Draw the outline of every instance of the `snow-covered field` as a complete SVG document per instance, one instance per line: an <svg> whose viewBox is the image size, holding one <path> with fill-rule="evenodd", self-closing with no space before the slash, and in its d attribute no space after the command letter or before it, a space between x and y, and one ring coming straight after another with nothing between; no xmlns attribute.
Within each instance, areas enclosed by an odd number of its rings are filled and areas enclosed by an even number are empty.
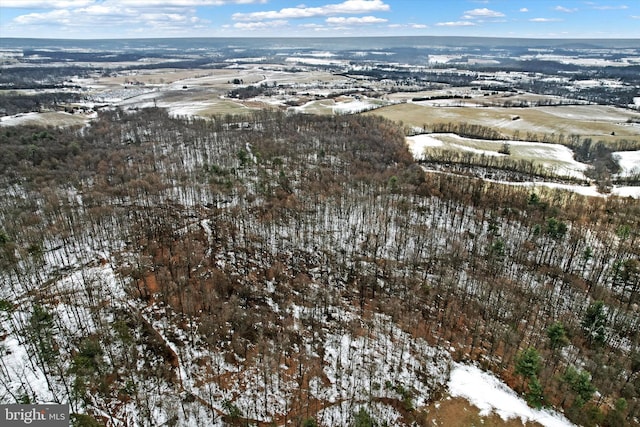
<svg viewBox="0 0 640 427"><path fill-rule="evenodd" d="M440 107L444 106L455 107L476 107L478 103L473 102L468 99L458 98L448 98L444 99L435 99L419 101L410 101L410 103L422 106Z"/></svg>
<svg viewBox="0 0 640 427"><path fill-rule="evenodd" d="M590 120L602 122L624 122L628 120L630 116L628 111L617 107L602 105L568 105L564 106L560 106L538 107L537 110L561 119L578 120Z"/></svg>
<svg viewBox="0 0 640 427"><path fill-rule="evenodd" d="M581 179L586 179L584 172L588 169L588 165L575 160L573 151L567 147L559 144L550 144L526 141L510 141L511 156L516 159L520 158L541 163L553 170L559 175L568 176Z"/></svg>
<svg viewBox="0 0 640 427"><path fill-rule="evenodd" d="M612 190L612 194L622 197L630 197L640 199L640 186L615 186Z"/></svg>
<svg viewBox="0 0 640 427"><path fill-rule="evenodd" d="M334 113L343 114L350 114L369 110L380 107L380 105L366 100L359 100L356 99L345 102L339 102L335 104L332 108Z"/></svg>
<svg viewBox="0 0 640 427"><path fill-rule="evenodd" d="M415 160L420 160L424 159L424 153L426 148L435 147L443 147L444 143L440 140L430 134L421 134L413 136L407 138L407 142L409 149L413 156Z"/></svg>
<svg viewBox="0 0 640 427"><path fill-rule="evenodd" d="M527 141L507 141L485 140L466 138L451 133L441 134L425 134L412 136L407 138L408 144L411 151L416 159L424 159L424 149L430 147L471 152L479 155L492 156L503 156L499 153L506 141L510 148L510 158L517 160L527 160L544 166L559 176L567 176L586 180L584 173L589 167L585 164L574 160L572 151L563 145L542 143Z"/></svg>
<svg viewBox="0 0 640 427"><path fill-rule="evenodd" d="M45 376L41 368L33 363L32 357L27 351L26 344L19 341L16 337L8 335L2 342L2 362L10 380L9 382L3 385L3 391L13 392L20 395L20 392L36 392L41 402L55 402L55 397L48 386Z"/></svg>
<svg viewBox="0 0 640 427"><path fill-rule="evenodd" d="M353 114L378 108L385 105L385 104L379 101L366 98L344 97L338 100L337 102L332 100L312 100L300 106L295 107L291 107L291 110L300 113L331 114Z"/></svg>
<svg viewBox="0 0 640 427"><path fill-rule="evenodd" d="M27 113L22 113L10 116L0 117L0 124L6 126L12 126L25 124L32 121L37 121L40 113L36 112L31 112Z"/></svg>
<svg viewBox="0 0 640 427"><path fill-rule="evenodd" d="M450 394L454 397L463 397L481 410L480 415L487 415L493 412L497 413L503 420L515 419L519 418L523 424L527 422L537 422L546 427L571 427L575 426L562 415L554 411L531 409L524 400L505 384L493 375L483 371L474 366L454 363L448 384Z"/></svg>
<svg viewBox="0 0 640 427"><path fill-rule="evenodd" d="M616 66L621 67L633 65L637 62L637 58L634 57L624 58L620 60L613 60L602 58L580 58L571 56L552 54L536 54L538 55L522 56L519 58L525 60L534 59L550 61L554 61L565 64L571 64L583 66L600 67L611 67Z"/></svg>
<svg viewBox="0 0 640 427"><path fill-rule="evenodd" d="M553 169L558 175L569 176L586 180L584 173L588 166L573 159L573 152L567 147L557 144L549 144L526 141L508 141L512 158L521 158L539 162ZM425 148L440 148L469 151L479 154L490 155L502 155L497 152L502 146L504 141L479 140L464 138L454 134L421 134L406 138L410 152L416 160L424 159ZM587 196L605 197L605 195L599 192L595 185L581 185L550 182L519 182L497 181L505 184L530 187L543 187L560 189L570 191ZM640 173L640 151L615 152L614 155L622 169L620 176L631 176ZM640 186L614 186L610 192L613 196L640 198Z"/></svg>
<svg viewBox="0 0 640 427"><path fill-rule="evenodd" d="M612 153L613 158L617 161L621 169L619 176L624 177L634 176L640 174L640 150L638 151L624 151L616 152Z"/></svg>
<svg viewBox="0 0 640 427"><path fill-rule="evenodd" d="M0 126L34 125L49 126L69 126L85 124L91 118L96 117L93 115L73 114L64 112L31 112L27 113L23 113L10 116L6 116L0 117Z"/></svg>

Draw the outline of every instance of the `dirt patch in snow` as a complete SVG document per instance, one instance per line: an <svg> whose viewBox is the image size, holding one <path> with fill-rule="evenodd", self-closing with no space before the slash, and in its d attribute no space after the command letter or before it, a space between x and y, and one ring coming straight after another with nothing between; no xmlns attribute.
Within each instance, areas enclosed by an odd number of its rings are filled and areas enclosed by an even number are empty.
<svg viewBox="0 0 640 427"><path fill-rule="evenodd" d="M510 419L505 421L501 417L494 413L484 416L480 416L480 409L472 405L466 400L462 398L457 398L447 397L443 399L432 403L427 408L427 418L433 426L459 427L476 426L517 427L534 427L541 426L541 424L529 421L523 424L520 419Z"/></svg>

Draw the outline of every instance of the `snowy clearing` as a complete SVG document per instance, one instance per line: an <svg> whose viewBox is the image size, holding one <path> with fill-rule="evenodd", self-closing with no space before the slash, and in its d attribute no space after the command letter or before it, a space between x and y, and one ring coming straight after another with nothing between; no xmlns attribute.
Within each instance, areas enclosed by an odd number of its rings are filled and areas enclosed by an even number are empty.
<svg viewBox="0 0 640 427"><path fill-rule="evenodd" d="M627 177L636 175L640 174L640 150L638 151L627 151L613 152L612 155L617 162L621 169L621 170L618 176L623 177Z"/></svg>
<svg viewBox="0 0 640 427"><path fill-rule="evenodd" d="M621 197L630 197L640 199L640 186L617 186L612 189L612 194Z"/></svg>
<svg viewBox="0 0 640 427"><path fill-rule="evenodd" d="M26 344L19 342L17 338L13 336L8 336L0 342L2 353L2 362L10 380L7 384L4 385L4 389L18 396L26 395L30 392L37 391L41 402L54 402L56 398L50 389L46 381L46 378L41 368L34 363L32 355L27 352ZM5 321L0 325L6 330L10 330L10 321ZM25 313L18 313L13 316L23 315Z"/></svg>
<svg viewBox="0 0 640 427"><path fill-rule="evenodd" d="M0 117L0 124L10 126L19 125L29 121L36 121L40 113L36 112L30 112L28 113L22 113L11 116Z"/></svg>
<svg viewBox="0 0 640 427"><path fill-rule="evenodd" d="M505 156L507 155L495 151L479 149L465 145L452 143L450 147L460 150L469 152L480 155L493 156Z"/></svg>
<svg viewBox="0 0 640 427"><path fill-rule="evenodd" d="M31 112L27 113L22 113L10 116L0 117L0 126L36 125L47 126L65 126L82 125L88 122L93 116L80 114L74 114L63 112Z"/></svg>
<svg viewBox="0 0 640 427"><path fill-rule="evenodd" d="M496 413L504 420L519 418L524 423L530 421L539 423L546 427L570 427L575 426L562 415L554 411L531 409L523 399L516 395L514 391L493 375L473 366L454 363L448 385L450 393L453 397L462 397L467 399L481 410L480 415L486 416L492 412Z"/></svg>
<svg viewBox="0 0 640 427"><path fill-rule="evenodd" d="M453 133L435 133L426 135L418 135L407 138L407 142L413 155L416 160L424 159L424 149L429 147L472 152L479 155L485 155L498 156L505 143L509 143L510 151L510 158L516 160L526 160L543 166L559 176L564 176L586 180L584 173L589 166L574 159L572 150L560 144L552 144L527 141L510 141L488 140L465 138ZM436 141L440 142L439 146Z"/></svg>
<svg viewBox="0 0 640 427"><path fill-rule="evenodd" d="M368 98L362 99L351 97L340 97L337 101L329 99L319 100L312 100L300 106L292 107L289 109L298 113L325 114L353 114L371 110L384 106L384 104L377 100L367 99Z"/></svg>
<svg viewBox="0 0 640 427"><path fill-rule="evenodd" d="M415 160L420 160L424 159L424 152L425 148L430 147L441 147L445 144L443 142L429 134L421 134L413 136L407 138L407 142L409 149L413 156Z"/></svg>
<svg viewBox="0 0 640 427"><path fill-rule="evenodd" d="M564 64L569 64L594 67L623 67L633 65L635 61L635 58L624 58L620 60L613 60L602 58L578 58L571 56L552 54L537 54L539 55L525 56L521 56L520 60L528 60L533 59L558 62Z"/></svg>
<svg viewBox="0 0 640 427"><path fill-rule="evenodd" d="M526 158L540 162L551 168L557 173L585 179L583 172L588 166L573 159L573 152L567 147L556 144L549 144L525 141L508 141L513 158ZM406 138L409 149L415 160L424 160L424 153L426 148L446 148L470 151L486 155L498 155L498 151L505 141L488 141L463 138L455 134L421 134ZM569 191L586 196L601 197L606 197L606 194L599 193L596 185L583 185L536 181L521 182L499 181L491 181L509 185L528 187L534 189L538 187L554 188ZM622 168L621 177L634 175L640 173L640 151L613 152L614 156ZM640 186L614 186L611 191L611 195L622 197L640 198ZM494 145L494 151L484 150L476 148L483 143ZM453 143L452 141L466 141L474 146L466 145L462 142ZM426 169L431 172L440 173L447 172Z"/></svg>
<svg viewBox="0 0 640 427"><path fill-rule="evenodd" d="M347 102L342 102L336 103L332 108L332 112L340 114L350 114L370 110L381 106L366 100L352 100Z"/></svg>
<svg viewBox="0 0 640 427"><path fill-rule="evenodd" d="M584 196L599 197L607 197L607 194L599 193L596 185L592 185L566 184L554 182L536 181L513 182L509 181L486 179L486 181L493 182L500 184L523 187L527 187L534 191L538 188L558 189L573 192ZM614 186L611 190L611 195L622 197L640 198L640 186ZM453 173L427 168L423 168L426 172L433 173L449 174L456 175Z"/></svg>

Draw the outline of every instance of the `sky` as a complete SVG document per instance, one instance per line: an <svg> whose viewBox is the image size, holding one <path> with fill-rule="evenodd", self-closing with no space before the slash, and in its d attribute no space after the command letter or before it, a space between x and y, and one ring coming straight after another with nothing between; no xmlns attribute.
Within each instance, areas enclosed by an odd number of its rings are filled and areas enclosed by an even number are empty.
<svg viewBox="0 0 640 427"><path fill-rule="evenodd" d="M0 37L65 38L72 39L181 37L312 37L395 36L467 36L557 38L640 38L640 0L343 0L300 0L294 1L272 0L0 0Z"/></svg>

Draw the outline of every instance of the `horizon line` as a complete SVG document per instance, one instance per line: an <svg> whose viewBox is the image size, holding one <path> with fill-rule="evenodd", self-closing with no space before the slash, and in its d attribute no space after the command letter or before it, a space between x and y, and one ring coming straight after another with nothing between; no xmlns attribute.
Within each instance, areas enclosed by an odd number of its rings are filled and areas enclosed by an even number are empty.
<svg viewBox="0 0 640 427"><path fill-rule="evenodd" d="M468 39L501 39L524 40L640 40L640 37L543 37L499 36L465 36L443 35L390 35L348 36L315 36L311 35L307 36L237 36L185 36L163 37L133 37L79 38L47 37L0 37L0 41L5 40L44 40L107 41L130 40L167 40L190 39L255 39L259 40L272 39L365 39L388 38L419 38Z"/></svg>

